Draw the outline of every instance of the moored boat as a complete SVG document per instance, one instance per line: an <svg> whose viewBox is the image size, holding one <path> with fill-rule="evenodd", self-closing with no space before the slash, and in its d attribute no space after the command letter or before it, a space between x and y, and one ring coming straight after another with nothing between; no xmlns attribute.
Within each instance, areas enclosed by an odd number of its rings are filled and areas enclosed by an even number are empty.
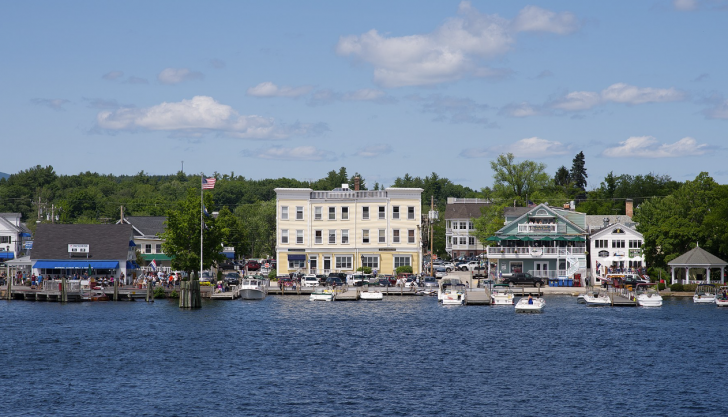
<svg viewBox="0 0 728 417"><path fill-rule="evenodd" d="M442 302L445 305L460 305L464 304L466 295L465 294L465 287L458 278L444 278L441 282L438 291L438 300Z"/></svg>
<svg viewBox="0 0 728 417"><path fill-rule="evenodd" d="M537 313L542 312L545 306L545 300L542 298L535 298L528 296L530 297L522 297L515 306L515 312L535 312Z"/></svg>
<svg viewBox="0 0 728 417"><path fill-rule="evenodd" d="M635 298L638 306L649 307L658 307L662 306L663 299L662 298L656 289L657 283L652 283L648 284L644 283L641 283L636 286Z"/></svg>
<svg viewBox="0 0 728 417"><path fill-rule="evenodd" d="M493 286L491 292L491 305L514 305L514 297L513 292L507 284L497 284Z"/></svg>
<svg viewBox="0 0 728 417"><path fill-rule="evenodd" d="M609 295L604 291L591 291L584 294L583 298L584 302L587 306L607 306L611 305L611 301Z"/></svg>
<svg viewBox="0 0 728 417"><path fill-rule="evenodd" d="M383 293L380 291L373 291L369 290L371 291L362 291L360 294L360 299L363 300L382 300L383 298Z"/></svg>
<svg viewBox="0 0 728 417"><path fill-rule="evenodd" d="M335 297L334 291L330 289L323 289L319 288L319 289L314 290L314 292L310 294L309 301L333 301Z"/></svg>
<svg viewBox="0 0 728 417"><path fill-rule="evenodd" d="M717 290L715 286L711 284L698 284L695 291L693 298L694 303L704 303L711 304L716 303Z"/></svg>
<svg viewBox="0 0 728 417"><path fill-rule="evenodd" d="M241 281L239 292L241 298L245 300L260 300L264 299L267 295L268 290L268 286L266 281L261 279L246 278Z"/></svg>
<svg viewBox="0 0 728 417"><path fill-rule="evenodd" d="M718 290L715 300L716 305L720 307L728 307L728 286L721 286Z"/></svg>

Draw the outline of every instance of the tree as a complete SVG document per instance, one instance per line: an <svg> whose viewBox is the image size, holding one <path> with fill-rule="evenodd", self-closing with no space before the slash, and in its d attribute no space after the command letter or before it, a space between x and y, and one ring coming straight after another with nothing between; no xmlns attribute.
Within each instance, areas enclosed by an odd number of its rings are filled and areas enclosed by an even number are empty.
<svg viewBox="0 0 728 417"><path fill-rule="evenodd" d="M574 157L571 170L569 174L570 180L574 185L580 192L577 198L581 199L585 198L585 194L587 183L586 179L588 176L586 172L585 163L585 158L582 150Z"/></svg>
<svg viewBox="0 0 728 417"><path fill-rule="evenodd" d="M176 208L167 211L166 231L160 235L164 241L163 246L164 253L172 257L172 265L173 269L184 271L190 275L200 267L200 218L201 214L200 199L196 189L189 189L186 198L176 203ZM205 227L203 231L203 269L208 269L213 265L217 264L225 259L221 252L223 240L223 234L221 229L217 227L215 219L210 216L204 216ZM206 207L213 207L214 202L211 193L205 193L204 202Z"/></svg>
<svg viewBox="0 0 728 417"><path fill-rule="evenodd" d="M515 163L513 153L501 154L495 161L491 161L491 167L494 172L493 176L494 180L493 188L494 196L500 200L515 200L523 206L527 203L526 199L532 196L542 189L548 187L550 180L549 175L545 173L545 164L526 160L520 163Z"/></svg>
<svg viewBox="0 0 728 417"><path fill-rule="evenodd" d="M556 172L554 177L554 181L555 185L560 186L566 188L570 183L570 175L569 171L565 166L561 166Z"/></svg>
<svg viewBox="0 0 728 417"><path fill-rule="evenodd" d="M246 240L242 224L239 219L227 207L223 207L219 212L216 220L216 224L222 234L223 244L226 246L233 246L237 255L241 255L244 254L245 248L244 248Z"/></svg>
<svg viewBox="0 0 728 417"><path fill-rule="evenodd" d="M368 190L365 180L362 175L357 172L349 179L349 188L352 190L356 189L355 188L355 178L359 176L359 189L362 190Z"/></svg>

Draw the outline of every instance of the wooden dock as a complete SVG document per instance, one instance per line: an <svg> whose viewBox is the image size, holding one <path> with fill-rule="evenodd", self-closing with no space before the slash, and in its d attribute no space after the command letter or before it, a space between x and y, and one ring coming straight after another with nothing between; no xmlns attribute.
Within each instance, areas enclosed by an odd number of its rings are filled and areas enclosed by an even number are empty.
<svg viewBox="0 0 728 417"><path fill-rule="evenodd" d="M284 287L281 289L280 287L270 285L268 293L270 295L309 295L317 289L321 289L325 287L301 287L297 286L295 290L291 287ZM418 291L423 288L405 288L397 286L399 287L373 287L373 290L382 292L383 295L388 296L416 296ZM342 286L344 287L337 287L337 299L342 293L346 293L350 291L364 291L368 290L364 287ZM346 295L345 299L350 299L350 295Z"/></svg>
<svg viewBox="0 0 728 417"><path fill-rule="evenodd" d="M492 300L490 290L487 288L473 288L471 289L467 289L466 292L465 305L490 305Z"/></svg>
<svg viewBox="0 0 728 417"><path fill-rule="evenodd" d="M240 297L240 290L238 286L234 285L227 291L222 292L218 292L214 291L211 293L209 298L216 300L234 300Z"/></svg>

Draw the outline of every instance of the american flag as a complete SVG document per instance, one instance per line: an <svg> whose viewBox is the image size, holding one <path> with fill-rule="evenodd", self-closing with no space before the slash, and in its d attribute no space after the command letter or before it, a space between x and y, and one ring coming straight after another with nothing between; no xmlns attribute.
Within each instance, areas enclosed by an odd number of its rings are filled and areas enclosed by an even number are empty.
<svg viewBox="0 0 728 417"><path fill-rule="evenodd" d="M157 267L156 269L156 261L153 259L149 265L152 269L152 270L156 271Z"/></svg>
<svg viewBox="0 0 728 417"><path fill-rule="evenodd" d="M209 178L203 178L202 183L202 189L213 189L215 185L216 179L213 177Z"/></svg>

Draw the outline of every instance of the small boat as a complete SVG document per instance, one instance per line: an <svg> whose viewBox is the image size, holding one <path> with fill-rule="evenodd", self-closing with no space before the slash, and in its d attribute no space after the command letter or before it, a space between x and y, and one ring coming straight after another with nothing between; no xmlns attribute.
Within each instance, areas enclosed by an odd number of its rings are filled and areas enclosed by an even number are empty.
<svg viewBox="0 0 728 417"><path fill-rule="evenodd" d="M542 298L522 297L515 306L515 312L531 312L538 313L542 312L545 306L545 300Z"/></svg>
<svg viewBox="0 0 728 417"><path fill-rule="evenodd" d="M93 291L89 296L89 300L92 301L109 301L110 299L108 295L107 295L102 291Z"/></svg>
<svg viewBox="0 0 728 417"><path fill-rule="evenodd" d="M267 295L268 291L268 285L266 280L260 279L250 278L246 278L242 280L239 291L240 297L245 300L260 300L264 299Z"/></svg>
<svg viewBox="0 0 728 417"><path fill-rule="evenodd" d="M441 282L438 291L438 301L441 301L445 305L462 305L465 301L465 287L458 278L444 278Z"/></svg>
<svg viewBox="0 0 728 417"><path fill-rule="evenodd" d="M641 283L636 285L635 298L638 306L649 307L658 307L662 306L663 300L662 298L656 289L657 283L653 283L647 284L645 283Z"/></svg>
<svg viewBox="0 0 728 417"><path fill-rule="evenodd" d="M380 291L364 291L360 292L360 299L363 300L382 300L383 298L383 293Z"/></svg>
<svg viewBox="0 0 728 417"><path fill-rule="evenodd" d="M609 296L606 292L602 291L593 291L585 293L583 296L584 302L587 306L607 306L611 305L611 300Z"/></svg>
<svg viewBox="0 0 728 417"><path fill-rule="evenodd" d="M507 284L494 284L491 293L491 301L492 305L514 305L514 297L513 292Z"/></svg>
<svg viewBox="0 0 728 417"><path fill-rule="evenodd" d="M720 307L728 307L728 286L721 286L718 290L715 300L716 305Z"/></svg>
<svg viewBox="0 0 728 417"><path fill-rule="evenodd" d="M717 290L715 286L711 284L699 284L696 288L693 298L694 303L707 303L711 304L716 303Z"/></svg>
<svg viewBox="0 0 728 417"><path fill-rule="evenodd" d="M334 291L330 289L319 289L314 290L314 292L310 294L309 301L333 301L335 297Z"/></svg>

